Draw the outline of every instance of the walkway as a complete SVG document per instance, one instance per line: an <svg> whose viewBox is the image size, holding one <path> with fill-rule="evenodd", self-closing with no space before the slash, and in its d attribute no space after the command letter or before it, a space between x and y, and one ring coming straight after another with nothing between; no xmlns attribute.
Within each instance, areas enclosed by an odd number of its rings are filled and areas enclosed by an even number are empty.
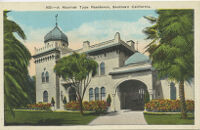
<svg viewBox="0 0 200 130"><path fill-rule="evenodd" d="M91 122L90 121L89 125L147 125L147 124L144 117L143 112L144 111L136 111L122 110L122 111L110 113L106 115L102 116L100 116L95 119Z"/></svg>

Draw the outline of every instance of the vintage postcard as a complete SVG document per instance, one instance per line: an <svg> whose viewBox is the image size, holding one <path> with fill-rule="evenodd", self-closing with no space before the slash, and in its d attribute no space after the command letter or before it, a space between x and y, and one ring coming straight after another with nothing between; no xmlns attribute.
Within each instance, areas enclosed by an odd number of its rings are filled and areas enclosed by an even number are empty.
<svg viewBox="0 0 200 130"><path fill-rule="evenodd" d="M13 3L1 2L0 18L1 22L1 29L0 36L2 59L2 67L1 112L1 129L62 129L199 129L199 83L199 48L200 50L199 40L200 2L196 1L190 2L186 1L182 2L169 1L161 2L135 2L131 1L101 2L29 2Z"/></svg>

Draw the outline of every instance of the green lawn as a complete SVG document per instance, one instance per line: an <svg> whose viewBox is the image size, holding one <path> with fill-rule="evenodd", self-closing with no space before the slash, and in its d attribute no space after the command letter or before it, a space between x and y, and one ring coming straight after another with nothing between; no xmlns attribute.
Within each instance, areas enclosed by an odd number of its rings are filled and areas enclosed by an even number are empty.
<svg viewBox="0 0 200 130"><path fill-rule="evenodd" d="M97 117L99 115L93 114L95 113L87 112L83 115L85 116L81 116L79 112L56 112L38 111L15 111L15 117L12 117L10 113L6 112L5 115L5 125L86 125L91 121Z"/></svg>
<svg viewBox="0 0 200 130"><path fill-rule="evenodd" d="M188 113L188 118L186 119L181 119L181 115L179 114L156 114L148 113L144 113L144 118L145 116L146 122L150 125L185 125L183 124L188 125L193 125L194 123L194 115L192 113Z"/></svg>

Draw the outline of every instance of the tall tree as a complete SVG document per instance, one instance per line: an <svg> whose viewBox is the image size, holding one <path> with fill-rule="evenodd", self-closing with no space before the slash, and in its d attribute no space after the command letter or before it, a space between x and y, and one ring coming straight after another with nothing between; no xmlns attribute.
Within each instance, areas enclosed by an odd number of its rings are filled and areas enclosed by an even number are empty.
<svg viewBox="0 0 200 130"><path fill-rule="evenodd" d="M152 54L157 47L159 47L159 42L160 38L158 33L158 29L157 18L150 16L144 16L144 18L148 20L152 25L153 23L153 26L147 27L143 30L143 33L146 34L147 38L146 36L146 40L153 40L144 48L146 48L145 52L149 52L151 58L152 56Z"/></svg>
<svg viewBox="0 0 200 130"><path fill-rule="evenodd" d="M27 90L26 91L28 95L29 99L30 102L28 102L32 104L36 103L36 77L34 76L30 77L29 75L28 81L29 83L27 87L26 85Z"/></svg>
<svg viewBox="0 0 200 130"><path fill-rule="evenodd" d="M97 66L98 66L97 62L90 58L85 54L83 54L73 53L72 55L65 57L61 58L57 63L54 68L55 72L65 80L70 82L72 87L75 88L76 94L77 97L80 105L80 112L82 116L83 114L83 107L82 103L84 96L85 93L89 84L91 81L91 77L95 75L97 70Z"/></svg>
<svg viewBox="0 0 200 130"><path fill-rule="evenodd" d="M181 103L181 117L183 118L187 118L185 98L184 89L184 82L186 81L190 81L194 76L194 18L193 14L194 14L193 10L157 10L158 15L159 15L157 20L155 24L156 24L157 28L156 29L156 33L159 38L159 42L156 46L150 53L151 53L151 57L153 61L153 66L158 70L160 78L161 77L167 77L171 80L173 80L179 83L179 96ZM153 46L149 44L149 45L148 49ZM146 32L147 36L152 35L147 33Z"/></svg>
<svg viewBox="0 0 200 130"><path fill-rule="evenodd" d="M22 106L28 102L27 90L26 86L29 84L28 79L28 69L27 69L31 55L27 49L19 40L15 38L14 33L18 34L19 37L23 39L27 39L23 31L18 24L17 24L13 21L12 21L7 18L7 13L10 11L4 11L4 102L4 106L5 110L8 110L13 113L12 109L17 107Z"/></svg>

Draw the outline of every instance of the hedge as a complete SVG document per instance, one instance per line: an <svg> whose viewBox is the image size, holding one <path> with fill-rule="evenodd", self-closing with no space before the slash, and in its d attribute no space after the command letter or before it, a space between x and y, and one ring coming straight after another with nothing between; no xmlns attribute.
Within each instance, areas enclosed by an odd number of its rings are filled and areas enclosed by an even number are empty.
<svg viewBox="0 0 200 130"><path fill-rule="evenodd" d="M87 102L89 101L84 101L83 104L83 110L88 111L95 111L97 113L104 113L106 112L108 108L108 104L104 101L93 101ZM74 101L67 103L65 106L66 109L69 110L80 110L80 106L78 101Z"/></svg>
<svg viewBox="0 0 200 130"><path fill-rule="evenodd" d="M35 104L28 104L27 107L28 109L37 110L51 110L51 103L37 103Z"/></svg>
<svg viewBox="0 0 200 130"><path fill-rule="evenodd" d="M179 112L181 111L180 104L180 100L176 100L162 99L155 99L153 100L152 100L149 102L145 104L145 107L146 111L161 112ZM192 100L186 100L186 108L188 112L194 112L194 101Z"/></svg>

